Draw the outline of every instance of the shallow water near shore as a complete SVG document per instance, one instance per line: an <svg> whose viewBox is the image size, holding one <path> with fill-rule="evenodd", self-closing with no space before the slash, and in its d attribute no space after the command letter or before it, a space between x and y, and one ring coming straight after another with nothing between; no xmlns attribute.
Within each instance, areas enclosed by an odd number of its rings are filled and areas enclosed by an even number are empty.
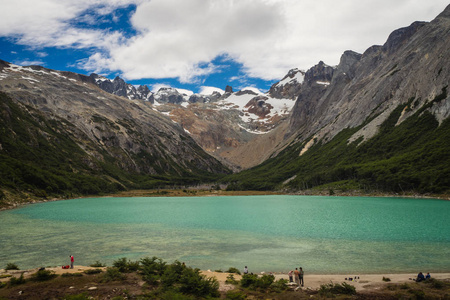
<svg viewBox="0 0 450 300"><path fill-rule="evenodd" d="M226 270L230 267L243 268L246 264L252 272L284 272L301 265L308 273L330 273L437 272L450 272L450 201L431 199L348 197L302 196L272 195L265 196L98 198L77 199L35 204L13 210L0 212L0 268L11 262L23 269L42 266L58 266L69 263L69 255L73 254L77 265L88 265L98 261L111 265L114 260L124 256L133 261L148 256L156 256L170 263L177 259L191 266L206 270Z"/></svg>

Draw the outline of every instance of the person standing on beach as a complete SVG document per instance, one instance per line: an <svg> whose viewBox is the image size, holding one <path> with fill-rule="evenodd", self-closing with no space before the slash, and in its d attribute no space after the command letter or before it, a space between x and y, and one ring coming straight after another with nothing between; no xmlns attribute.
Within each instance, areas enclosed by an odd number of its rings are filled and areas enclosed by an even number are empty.
<svg viewBox="0 0 450 300"><path fill-rule="evenodd" d="M71 265L70 263L70 268L73 269L74 261L74 256L72 255L70 255L70 259Z"/></svg>
<svg viewBox="0 0 450 300"><path fill-rule="evenodd" d="M303 267L300 267L299 274L299 282L303 288L304 285L304 279L303 281L304 272L302 268Z"/></svg>
<svg viewBox="0 0 450 300"><path fill-rule="evenodd" d="M246 265L244 269L244 274L248 274L248 269Z"/></svg>
<svg viewBox="0 0 450 300"><path fill-rule="evenodd" d="M295 282L298 286L299 284L299 273L300 275L298 268L296 268L294 272Z"/></svg>
<svg viewBox="0 0 450 300"><path fill-rule="evenodd" d="M291 269L288 274L289 278L289 282L292 283L293 281L293 273L294 273Z"/></svg>

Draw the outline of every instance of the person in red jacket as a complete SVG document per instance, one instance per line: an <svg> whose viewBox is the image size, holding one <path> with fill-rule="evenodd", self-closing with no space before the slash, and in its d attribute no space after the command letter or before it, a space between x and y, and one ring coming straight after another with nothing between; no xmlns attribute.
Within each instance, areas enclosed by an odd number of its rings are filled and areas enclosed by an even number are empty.
<svg viewBox="0 0 450 300"><path fill-rule="evenodd" d="M70 268L73 269L74 261L74 256L72 255L70 255L70 262L71 260Z"/></svg>

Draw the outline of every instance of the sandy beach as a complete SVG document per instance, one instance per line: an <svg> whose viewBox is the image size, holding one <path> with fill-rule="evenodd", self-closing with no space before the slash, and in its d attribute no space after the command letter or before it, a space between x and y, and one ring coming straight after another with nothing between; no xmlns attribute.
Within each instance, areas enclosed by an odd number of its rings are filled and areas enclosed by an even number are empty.
<svg viewBox="0 0 450 300"><path fill-rule="evenodd" d="M348 275L336 274L310 274L312 275L305 274L304 279L305 283L303 289L310 289L315 290L319 289L321 285L332 283L340 283L345 282L356 287L356 291L371 290L376 290L385 285L392 283L403 283L412 282L417 276L417 274L409 273L402 274L360 274L356 275L352 274ZM208 271L202 271L203 274L209 277L216 277L220 284L222 290L233 288L232 284L228 286L225 282L229 273L223 273ZM434 278L442 280L445 279L450 280L450 273L435 273L430 275ZM288 280L288 274L274 274L276 280L280 279L284 279ZM242 276L233 274L236 280L240 280ZM391 279L387 282L383 281L383 277ZM350 276L352 279L356 276L358 277L356 280L349 280Z"/></svg>
<svg viewBox="0 0 450 300"><path fill-rule="evenodd" d="M304 277L305 286L301 288L315 290L319 289L321 285L332 283L340 283L345 282L355 287L357 291L364 291L377 290L388 284L392 283L396 284L403 283L411 283L416 278L417 274L412 273L390 274L350 274L346 275L340 274L313 274L309 275L306 273ZM233 290L234 286L226 283L226 279L231 273L208 271L201 271L202 274L208 277L215 277L219 282L221 291ZM60 267L56 267L46 268L46 270L54 271L58 275L66 273L79 273L91 269L99 269L106 270L106 267L101 268L97 268L75 265L73 269L63 269ZM2 269L0 271L0 276L8 274L18 278L23 272L25 278L38 271L38 268L34 269L24 270L11 270L7 271ZM450 273L432 273L430 277L441 280L450 280ZM288 274L273 274L277 280L280 279L284 279L288 280ZM237 280L241 280L241 275L233 274L234 278ZM9 281L9 277L0 278L0 281L4 282ZM383 277L391 279L389 281L384 281ZM261 276L263 274L257 274Z"/></svg>

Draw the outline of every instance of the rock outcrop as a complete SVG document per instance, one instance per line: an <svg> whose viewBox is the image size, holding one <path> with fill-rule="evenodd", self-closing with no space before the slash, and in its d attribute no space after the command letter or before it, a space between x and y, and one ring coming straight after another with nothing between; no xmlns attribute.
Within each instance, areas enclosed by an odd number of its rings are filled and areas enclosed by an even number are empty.
<svg viewBox="0 0 450 300"><path fill-rule="evenodd" d="M450 20L448 16L449 6L445 11L431 22L414 22L410 26L394 31L383 46L371 46L362 55L348 50L342 55L339 65L335 68L328 67L322 62L306 72L301 92L293 109L290 121L289 136L298 136L301 141L313 138L317 141L327 142L344 129L365 125L350 141L354 141L360 137L366 140L378 133L378 127L399 104L413 103L399 122L426 106L440 122L449 116L449 98L447 97L431 105L430 102L448 86L450 74L450 33Z"/></svg>
<svg viewBox="0 0 450 300"><path fill-rule="evenodd" d="M46 120L62 120L58 131L70 135L75 143L84 150L85 160L88 165L95 165L94 161L104 162L113 159L116 166L129 173L154 175L161 174L183 175L188 173L207 172L218 173L227 172L226 168L214 158L206 154L180 126L172 122L169 118L154 110L150 102L129 100L106 92L97 87L98 82L94 82L87 77L70 76L66 73L39 67L21 67L0 61L2 68L0 74L0 90L26 111L27 107L41 113ZM116 77L112 86L105 82L117 92L123 91L128 86Z"/></svg>

